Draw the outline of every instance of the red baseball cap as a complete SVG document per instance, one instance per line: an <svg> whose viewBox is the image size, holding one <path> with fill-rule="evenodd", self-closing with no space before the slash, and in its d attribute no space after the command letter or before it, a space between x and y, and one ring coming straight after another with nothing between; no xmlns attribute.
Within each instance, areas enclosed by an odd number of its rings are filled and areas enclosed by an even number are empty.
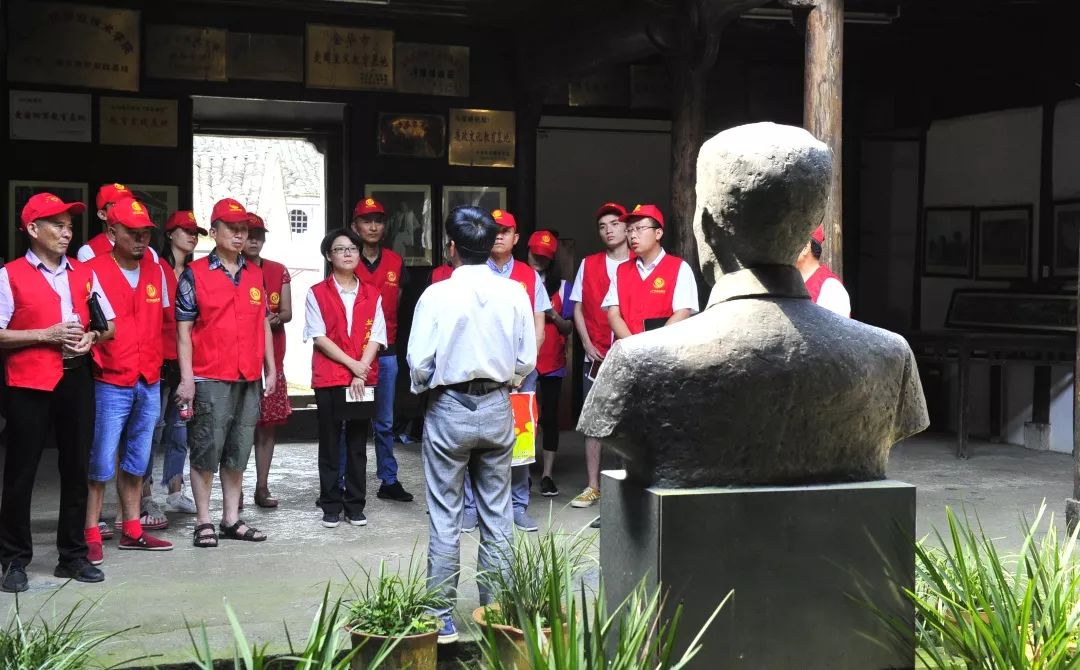
<svg viewBox="0 0 1080 670"><path fill-rule="evenodd" d="M130 229L152 228L156 226L150 218L146 206L134 199L129 197L114 202L112 207L107 212L107 223L122 225Z"/></svg>
<svg viewBox="0 0 1080 670"><path fill-rule="evenodd" d="M626 208L621 204L613 202L606 202L597 210L595 218L598 219L607 214L617 214L620 218L627 213Z"/></svg>
<svg viewBox="0 0 1080 670"><path fill-rule="evenodd" d="M492 216L496 224L497 224L503 227L512 228L517 228L516 220L512 214L504 210L497 209L492 212Z"/></svg>
<svg viewBox="0 0 1080 670"><path fill-rule="evenodd" d="M552 232L547 230L538 230L531 235L528 242L528 248L534 255L541 256L548 258L554 258L558 247L558 240Z"/></svg>
<svg viewBox="0 0 1080 670"><path fill-rule="evenodd" d="M249 214L243 205L234 199L230 198L225 198L218 201L213 208L211 218L211 222L220 221L227 223L250 223Z"/></svg>
<svg viewBox="0 0 1080 670"><path fill-rule="evenodd" d="M823 244L825 237L823 226L819 225L812 234L811 238L819 244Z"/></svg>
<svg viewBox="0 0 1080 670"><path fill-rule="evenodd" d="M266 232L267 228L265 222L262 217L257 214L253 212L249 212L248 220L249 222L249 228L256 229L260 229Z"/></svg>
<svg viewBox="0 0 1080 670"><path fill-rule="evenodd" d="M353 214L353 218L371 214L386 214L383 205L373 198L367 197L356 203Z"/></svg>
<svg viewBox="0 0 1080 670"><path fill-rule="evenodd" d="M207 235L208 231L198 225L193 211L187 210L181 210L173 213L169 218L165 226L166 232L176 229L182 229L192 233L197 233L201 235Z"/></svg>
<svg viewBox="0 0 1080 670"><path fill-rule="evenodd" d="M61 213L68 212L72 214L80 214L86 211L85 204L80 202L65 203L58 197L50 193L39 193L32 196L23 207L21 214L21 227L24 231L30 222L51 217Z"/></svg>
<svg viewBox="0 0 1080 670"><path fill-rule="evenodd" d="M619 221L628 222L642 218L651 218L655 220L662 229L665 225L662 213L655 205L649 204L637 204L633 210L621 216Z"/></svg>
<svg viewBox="0 0 1080 670"><path fill-rule="evenodd" d="M104 209L106 205L117 202L123 199L134 197L129 189L124 184L116 183L102 185L98 191L96 197L96 205L98 210Z"/></svg>

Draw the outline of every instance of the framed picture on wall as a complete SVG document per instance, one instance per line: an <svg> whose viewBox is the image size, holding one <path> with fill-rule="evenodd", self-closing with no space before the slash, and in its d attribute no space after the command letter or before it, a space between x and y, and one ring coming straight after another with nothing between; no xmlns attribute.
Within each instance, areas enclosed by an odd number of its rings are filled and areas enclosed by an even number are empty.
<svg viewBox="0 0 1080 670"><path fill-rule="evenodd" d="M980 207L976 213L976 279L1024 279L1030 277L1031 269L1032 223L1033 209L1031 205Z"/></svg>
<svg viewBox="0 0 1080 670"><path fill-rule="evenodd" d="M378 127L378 146L380 155L392 155L425 158L439 158L445 154L446 140L446 122L444 116L428 114L410 114L380 113Z"/></svg>
<svg viewBox="0 0 1080 670"><path fill-rule="evenodd" d="M1080 264L1080 199L1074 199L1054 202L1053 221L1053 252L1051 270L1051 277L1077 277Z"/></svg>
<svg viewBox="0 0 1080 670"><path fill-rule="evenodd" d="M443 186L442 195L441 221L445 220L450 211L457 207L464 206L475 206L489 212L498 209L507 209L507 191L506 187L461 185ZM445 249L441 250L440 256L445 256ZM440 225L440 238L443 233ZM443 261L449 260L447 258L439 258Z"/></svg>
<svg viewBox="0 0 1080 670"><path fill-rule="evenodd" d="M178 190L177 186L127 184L128 188L137 200L147 207L151 219L157 226L153 231L153 245L155 249L159 249L163 238L165 224L169 216L178 209Z"/></svg>
<svg viewBox="0 0 1080 670"><path fill-rule="evenodd" d="M86 183L70 182L56 182L25 180L10 180L8 198L9 208L8 260L22 256L28 248L27 237L19 230L22 209L31 196L44 192L52 193L66 202L81 202L88 205L87 213L72 215L73 236L68 249L68 255L74 256L78 249L88 238L88 217L94 217L93 205L87 201L87 187Z"/></svg>
<svg viewBox="0 0 1080 670"><path fill-rule="evenodd" d="M967 278L972 275L972 241L974 209L969 207L933 207L924 209L923 224L923 275L928 276L955 277Z"/></svg>
<svg viewBox="0 0 1080 670"><path fill-rule="evenodd" d="M426 185L369 184L365 186L365 195L377 199L386 210L387 219L384 245L401 255L407 266L431 266L434 258L433 248L431 187Z"/></svg>

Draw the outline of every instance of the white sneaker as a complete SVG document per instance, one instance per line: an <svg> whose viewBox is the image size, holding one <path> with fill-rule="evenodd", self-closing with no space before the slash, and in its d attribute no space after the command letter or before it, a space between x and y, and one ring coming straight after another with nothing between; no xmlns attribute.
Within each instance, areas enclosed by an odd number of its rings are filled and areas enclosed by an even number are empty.
<svg viewBox="0 0 1080 670"><path fill-rule="evenodd" d="M166 501L166 510L172 512L178 512L188 514L196 514L197 510L194 501L189 497L185 495L182 490L178 492L168 494Z"/></svg>

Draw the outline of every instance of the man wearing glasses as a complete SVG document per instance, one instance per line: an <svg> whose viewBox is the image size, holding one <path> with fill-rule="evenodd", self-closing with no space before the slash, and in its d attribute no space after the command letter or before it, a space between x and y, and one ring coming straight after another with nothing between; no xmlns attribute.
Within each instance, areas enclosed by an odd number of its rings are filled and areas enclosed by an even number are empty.
<svg viewBox="0 0 1080 670"><path fill-rule="evenodd" d="M398 311L402 287L407 279L402 256L382 246L387 220L383 205L370 196L359 201L355 206L352 227L363 243L362 255L355 271L360 280L376 288L382 297L382 310L386 324L386 347L379 353L377 388L373 426L377 475L381 483L376 497L409 503L415 497L403 488L397 477L398 468L394 453L394 408L398 363L395 344L398 325Z"/></svg>
<svg viewBox="0 0 1080 670"><path fill-rule="evenodd" d="M696 281L688 264L680 258L666 253L660 244L665 230L662 212L654 204L640 204L619 219L626 223L630 247L636 256L634 262L620 265L601 306L606 309L609 323L616 339L622 339L646 330L680 321L699 311Z"/></svg>

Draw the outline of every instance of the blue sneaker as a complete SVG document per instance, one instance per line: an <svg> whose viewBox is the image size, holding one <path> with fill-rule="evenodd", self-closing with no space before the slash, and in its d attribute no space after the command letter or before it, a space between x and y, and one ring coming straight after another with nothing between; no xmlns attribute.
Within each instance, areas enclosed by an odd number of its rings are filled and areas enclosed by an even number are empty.
<svg viewBox="0 0 1080 670"><path fill-rule="evenodd" d="M441 616L442 626L438 633L437 644L446 644L455 642L460 638L453 619L451 614Z"/></svg>

